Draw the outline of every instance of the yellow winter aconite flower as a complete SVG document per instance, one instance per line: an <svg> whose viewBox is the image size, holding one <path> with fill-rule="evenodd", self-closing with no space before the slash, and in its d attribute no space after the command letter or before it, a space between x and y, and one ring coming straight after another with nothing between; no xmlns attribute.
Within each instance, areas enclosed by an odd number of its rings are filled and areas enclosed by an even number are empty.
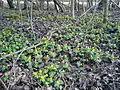
<svg viewBox="0 0 120 90"><path fill-rule="evenodd" d="M37 76L38 72L33 72L33 75L36 76Z"/></svg>
<svg viewBox="0 0 120 90"><path fill-rule="evenodd" d="M63 48L63 50L68 48L68 45L66 44L64 44L62 48Z"/></svg>
<svg viewBox="0 0 120 90"><path fill-rule="evenodd" d="M19 44L17 41L16 44Z"/></svg>
<svg viewBox="0 0 120 90"><path fill-rule="evenodd" d="M62 48L61 47L60 45L57 45L57 48L58 50Z"/></svg>
<svg viewBox="0 0 120 90"><path fill-rule="evenodd" d="M29 55L28 60L31 60L31 56L30 57Z"/></svg>
<svg viewBox="0 0 120 90"><path fill-rule="evenodd" d="M58 34L56 33L55 32L54 36L58 37Z"/></svg>
<svg viewBox="0 0 120 90"><path fill-rule="evenodd" d="M51 82L53 79L52 77L49 78Z"/></svg>
<svg viewBox="0 0 120 90"><path fill-rule="evenodd" d="M34 52L38 52L38 50L36 48Z"/></svg>
<svg viewBox="0 0 120 90"><path fill-rule="evenodd" d="M76 38L75 42L79 42Z"/></svg>
<svg viewBox="0 0 120 90"><path fill-rule="evenodd" d="M92 52L95 52L95 49L92 49Z"/></svg>
<svg viewBox="0 0 120 90"><path fill-rule="evenodd" d="M43 76L40 76L40 79L44 79L45 78L44 74Z"/></svg>
<svg viewBox="0 0 120 90"><path fill-rule="evenodd" d="M21 37L17 40L21 41Z"/></svg>
<svg viewBox="0 0 120 90"><path fill-rule="evenodd" d="M93 44L96 45L96 43Z"/></svg>
<svg viewBox="0 0 120 90"><path fill-rule="evenodd" d="M77 51L81 50L77 47L73 49L75 50L73 51Z"/></svg>
<svg viewBox="0 0 120 90"><path fill-rule="evenodd" d="M63 74L65 71L66 70L62 70Z"/></svg>
<svg viewBox="0 0 120 90"><path fill-rule="evenodd" d="M3 74L6 76L8 76L8 73Z"/></svg>
<svg viewBox="0 0 120 90"><path fill-rule="evenodd" d="M49 58L49 55L47 55L43 57L45 60L49 60L50 56Z"/></svg>
<svg viewBox="0 0 120 90"><path fill-rule="evenodd" d="M49 74L45 74L45 77L49 76L47 75Z"/></svg>
<svg viewBox="0 0 120 90"><path fill-rule="evenodd" d="M46 82L45 81L45 85L48 85L50 83Z"/></svg>
<svg viewBox="0 0 120 90"><path fill-rule="evenodd" d="M52 68L56 71L57 71L57 68L56 67Z"/></svg>
<svg viewBox="0 0 120 90"><path fill-rule="evenodd" d="M52 51L51 52L50 50L49 55L55 57L56 55L56 53Z"/></svg>
<svg viewBox="0 0 120 90"><path fill-rule="evenodd" d="M26 43L29 43L28 39L27 41L26 39Z"/></svg>
<svg viewBox="0 0 120 90"><path fill-rule="evenodd" d="M42 39L42 40L46 41L47 39L48 38L44 36Z"/></svg>
<svg viewBox="0 0 120 90"><path fill-rule="evenodd" d="M42 73L42 70L39 70L39 73Z"/></svg>
<svg viewBox="0 0 120 90"><path fill-rule="evenodd" d="M50 65L51 68L55 67L53 66L55 65Z"/></svg>
<svg viewBox="0 0 120 90"><path fill-rule="evenodd" d="M57 79L56 84L60 84L60 81L58 80Z"/></svg>
<svg viewBox="0 0 120 90"><path fill-rule="evenodd" d="M87 50L90 50L90 47L86 46Z"/></svg>
<svg viewBox="0 0 120 90"><path fill-rule="evenodd" d="M50 42L50 44L55 44L55 42Z"/></svg>
<svg viewBox="0 0 120 90"><path fill-rule="evenodd" d="M110 56L112 57L110 58L115 59L115 56L113 55Z"/></svg>
<svg viewBox="0 0 120 90"><path fill-rule="evenodd" d="M65 65L68 66L68 62L66 62Z"/></svg>
<svg viewBox="0 0 120 90"><path fill-rule="evenodd" d="M96 43L99 43L101 41L97 40L96 39Z"/></svg>
<svg viewBox="0 0 120 90"><path fill-rule="evenodd" d="M47 71L47 69L44 69L44 73L48 72Z"/></svg>

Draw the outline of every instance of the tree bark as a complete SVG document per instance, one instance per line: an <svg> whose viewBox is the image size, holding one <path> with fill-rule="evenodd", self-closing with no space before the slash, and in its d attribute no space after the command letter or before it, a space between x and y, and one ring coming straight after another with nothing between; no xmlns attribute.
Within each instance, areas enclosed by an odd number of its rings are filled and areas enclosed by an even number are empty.
<svg viewBox="0 0 120 90"><path fill-rule="evenodd" d="M44 8L44 0L40 0L40 9L43 10Z"/></svg>
<svg viewBox="0 0 120 90"><path fill-rule="evenodd" d="M24 8L22 9L27 9L27 0L24 0Z"/></svg>
<svg viewBox="0 0 120 90"><path fill-rule="evenodd" d="M71 0L71 9L72 17L75 18L75 16L74 5L75 4L74 0Z"/></svg>
<svg viewBox="0 0 120 90"><path fill-rule="evenodd" d="M4 4L3 6L4 2L1 0L0 1L0 8L3 8Z"/></svg>
<svg viewBox="0 0 120 90"><path fill-rule="evenodd" d="M89 7L93 6L93 0L87 0L88 6Z"/></svg>
<svg viewBox="0 0 120 90"><path fill-rule="evenodd" d="M40 4L38 0L36 0L36 6L40 13Z"/></svg>
<svg viewBox="0 0 120 90"><path fill-rule="evenodd" d="M108 18L108 8L109 4L108 6L108 0L103 0L103 23L106 23Z"/></svg>
<svg viewBox="0 0 120 90"><path fill-rule="evenodd" d="M56 8L57 8L57 5L60 9L62 13L63 11L62 5L61 7L59 2L61 1L57 0L53 0ZM58 13L58 10L57 11Z"/></svg>
<svg viewBox="0 0 120 90"><path fill-rule="evenodd" d="M7 0L8 4L10 8L10 9L14 8L13 1L14 0Z"/></svg>

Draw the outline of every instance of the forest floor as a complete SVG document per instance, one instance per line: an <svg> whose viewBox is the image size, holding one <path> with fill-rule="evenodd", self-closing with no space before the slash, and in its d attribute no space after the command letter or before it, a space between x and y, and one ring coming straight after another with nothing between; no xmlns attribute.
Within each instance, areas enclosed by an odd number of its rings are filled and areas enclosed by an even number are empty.
<svg viewBox="0 0 120 90"><path fill-rule="evenodd" d="M33 12L32 21L31 16L29 11L24 11L20 12L16 10L2 10L0 18L0 90L120 90L120 25L119 18L120 20L120 15L119 11L111 11L110 14L109 19L107 23L103 23L103 17L102 13L95 13L93 14L89 13L82 17L78 16L74 19L68 15L61 14L57 14L54 12L49 12L45 11L40 13L35 10Z"/></svg>

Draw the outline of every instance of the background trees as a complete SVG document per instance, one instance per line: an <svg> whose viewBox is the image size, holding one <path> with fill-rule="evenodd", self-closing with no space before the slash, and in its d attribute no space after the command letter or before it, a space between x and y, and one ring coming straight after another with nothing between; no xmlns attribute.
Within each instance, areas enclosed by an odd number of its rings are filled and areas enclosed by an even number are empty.
<svg viewBox="0 0 120 90"><path fill-rule="evenodd" d="M58 0L33 0L35 1L28 0L24 0L22 1L24 1L24 4L22 6L24 7L21 7L23 10L26 9L29 4L28 2L30 2L34 3L34 4L39 11L41 11L39 10L43 11L45 6L47 7L47 10L50 10L51 4L55 4L53 5L55 10L58 12L60 11L63 12L65 11L65 13L67 9L70 8L71 14L74 19L75 15L76 10L77 12L80 13L81 13L82 10L82 13L86 11L86 9L88 9L92 6L99 2L99 0L62 0L64 1ZM111 7L118 5L119 5L119 1L117 0L101 0L99 4L99 8L103 8L104 18L103 22L106 22L108 13L108 8ZM15 8L15 6L13 0L7 0L8 4L10 8L11 9ZM17 0L16 0L17 2L17 8L18 8L20 4L19 3L23 0ZM70 5L66 5L64 4L66 1L70 3L68 4L72 4ZM49 3L52 2L54 3Z"/></svg>

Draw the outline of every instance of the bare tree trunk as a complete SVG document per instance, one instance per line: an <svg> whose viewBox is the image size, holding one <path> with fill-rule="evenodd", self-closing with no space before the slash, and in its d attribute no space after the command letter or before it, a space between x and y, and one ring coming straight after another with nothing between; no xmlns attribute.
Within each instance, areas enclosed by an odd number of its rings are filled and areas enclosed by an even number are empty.
<svg viewBox="0 0 120 90"><path fill-rule="evenodd" d="M4 4L3 6L4 2L1 0L0 1L0 8L3 8Z"/></svg>
<svg viewBox="0 0 120 90"><path fill-rule="evenodd" d="M78 7L79 3L78 0L75 0L75 10L78 11Z"/></svg>
<svg viewBox="0 0 120 90"><path fill-rule="evenodd" d="M82 0L82 11L85 12L84 1L85 0Z"/></svg>
<svg viewBox="0 0 120 90"><path fill-rule="evenodd" d="M48 11L50 7L49 6L49 0L47 0L47 9Z"/></svg>
<svg viewBox="0 0 120 90"><path fill-rule="evenodd" d="M88 8L92 6L93 6L93 0L87 0Z"/></svg>
<svg viewBox="0 0 120 90"><path fill-rule="evenodd" d="M40 13L40 4L38 0L36 0L36 6Z"/></svg>
<svg viewBox="0 0 120 90"><path fill-rule="evenodd" d="M56 10L57 9L57 5L61 11L62 13L63 11L63 9L61 5L59 4L61 4L59 0L53 0L55 5ZM57 11L58 13L58 10Z"/></svg>
<svg viewBox="0 0 120 90"><path fill-rule="evenodd" d="M16 8L19 9L20 9L20 0L17 0L17 4Z"/></svg>
<svg viewBox="0 0 120 90"><path fill-rule="evenodd" d="M103 0L103 23L106 23L108 18L108 0Z"/></svg>
<svg viewBox="0 0 120 90"><path fill-rule="evenodd" d="M72 17L75 18L75 16L74 5L75 4L74 0L71 0L71 9Z"/></svg>
<svg viewBox="0 0 120 90"><path fill-rule="evenodd" d="M29 1L25 0L24 1L24 8L22 9L27 9L27 2Z"/></svg>
<svg viewBox="0 0 120 90"><path fill-rule="evenodd" d="M91 6L93 6L93 0L91 0L90 3Z"/></svg>
<svg viewBox="0 0 120 90"><path fill-rule="evenodd" d="M44 0L40 0L40 9L43 10L44 8Z"/></svg>
<svg viewBox="0 0 120 90"><path fill-rule="evenodd" d="M13 1L14 0L7 0L8 4L10 8L10 9L14 8Z"/></svg>
<svg viewBox="0 0 120 90"><path fill-rule="evenodd" d="M1 13L0 11L0 17L4 16L3 15L3 14L4 2L1 0L0 1L0 9ZM1 90L1 89L0 88L0 90Z"/></svg>

